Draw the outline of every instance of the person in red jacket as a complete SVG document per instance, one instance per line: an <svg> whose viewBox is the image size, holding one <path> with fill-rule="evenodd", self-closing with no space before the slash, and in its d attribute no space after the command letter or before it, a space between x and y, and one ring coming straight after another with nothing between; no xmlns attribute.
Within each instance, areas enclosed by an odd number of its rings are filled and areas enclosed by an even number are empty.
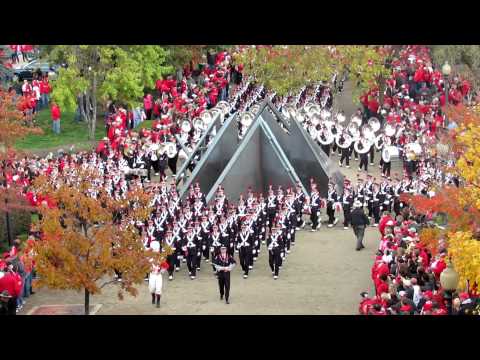
<svg viewBox="0 0 480 360"><path fill-rule="evenodd" d="M51 113L53 129L53 132L56 134L60 134L60 124L61 112L59 106L54 102L52 102Z"/></svg>
<svg viewBox="0 0 480 360"><path fill-rule="evenodd" d="M20 275L13 271L13 265L8 262L0 261L0 293L2 296L0 300L7 303L7 315L16 315L17 299L21 293L23 284Z"/></svg>

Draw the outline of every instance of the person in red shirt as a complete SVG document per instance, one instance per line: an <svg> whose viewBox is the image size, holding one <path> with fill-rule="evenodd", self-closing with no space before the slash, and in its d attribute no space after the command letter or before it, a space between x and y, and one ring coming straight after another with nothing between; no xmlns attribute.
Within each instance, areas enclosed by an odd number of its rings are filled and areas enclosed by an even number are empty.
<svg viewBox="0 0 480 360"><path fill-rule="evenodd" d="M48 105L49 100L49 96L51 89L50 85L47 78L45 78L41 81L40 85L41 103L42 108L43 107L47 107Z"/></svg>
<svg viewBox="0 0 480 360"><path fill-rule="evenodd" d="M59 106L54 102L52 102L51 113L53 129L53 132L56 134L60 134L60 124L61 112Z"/></svg>
<svg viewBox="0 0 480 360"><path fill-rule="evenodd" d="M17 299L21 293L22 289L22 280L19 274L15 273L13 270L13 265L4 261L0 261L0 293L2 297L1 301L7 301L7 315L16 315Z"/></svg>
<svg viewBox="0 0 480 360"><path fill-rule="evenodd" d="M153 97L151 94L147 94L144 98L144 108L147 120L151 120L152 118L153 101Z"/></svg>

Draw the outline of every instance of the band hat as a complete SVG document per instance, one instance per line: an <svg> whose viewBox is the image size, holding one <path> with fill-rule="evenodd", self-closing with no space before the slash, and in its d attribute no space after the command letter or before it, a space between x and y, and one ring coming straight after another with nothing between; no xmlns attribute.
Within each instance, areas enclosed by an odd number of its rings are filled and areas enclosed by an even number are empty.
<svg viewBox="0 0 480 360"><path fill-rule="evenodd" d="M359 208L362 207L362 203L360 201L356 200L353 205L354 205L355 208Z"/></svg>

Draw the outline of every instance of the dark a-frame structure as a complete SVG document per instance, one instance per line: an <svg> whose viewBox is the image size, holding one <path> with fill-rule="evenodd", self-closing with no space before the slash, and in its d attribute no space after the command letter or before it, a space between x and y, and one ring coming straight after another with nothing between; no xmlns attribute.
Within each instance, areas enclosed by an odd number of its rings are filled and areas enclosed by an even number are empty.
<svg viewBox="0 0 480 360"><path fill-rule="evenodd" d="M341 189L343 182L343 176L333 165L329 159L296 120L286 121L268 99L263 103L242 140L238 142L238 128L236 116L229 119L220 129L205 153L180 191L180 197L185 198L189 187L193 184L198 182L202 190L207 193L207 202L211 201L218 186L222 185L227 196L234 201L250 186L254 192L267 192L269 185L286 187L294 186L299 182L305 195L310 191L310 180L313 179L319 186L319 190L322 196L326 196L329 180L334 181Z"/></svg>

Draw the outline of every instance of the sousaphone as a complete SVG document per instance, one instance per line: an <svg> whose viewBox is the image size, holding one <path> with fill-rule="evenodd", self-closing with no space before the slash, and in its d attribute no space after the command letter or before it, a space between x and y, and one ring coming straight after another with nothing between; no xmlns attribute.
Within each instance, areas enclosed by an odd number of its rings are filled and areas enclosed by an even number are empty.
<svg viewBox="0 0 480 360"><path fill-rule="evenodd" d="M378 118L374 117L372 117L368 120L368 124L371 128L374 133L375 133L381 128L381 124Z"/></svg>
<svg viewBox="0 0 480 360"><path fill-rule="evenodd" d="M185 119L182 123L181 127L181 131L184 133L189 133L191 131L192 127L190 121L186 120Z"/></svg>
<svg viewBox="0 0 480 360"><path fill-rule="evenodd" d="M334 136L328 128L323 128L322 130L318 131L317 136L317 141L322 145L328 145L332 144L335 139L334 140Z"/></svg>
<svg viewBox="0 0 480 360"><path fill-rule="evenodd" d="M177 154L177 147L175 143L171 142L167 142L165 145L166 155L167 153L168 158L174 158Z"/></svg>
<svg viewBox="0 0 480 360"><path fill-rule="evenodd" d="M359 154L365 154L369 152L372 145L368 140L364 138L360 138L354 143L354 147L355 151Z"/></svg>
<svg viewBox="0 0 480 360"><path fill-rule="evenodd" d="M241 124L243 129L245 129L247 128L253 123L254 117L250 112L246 112L242 114L240 118L240 124Z"/></svg>
<svg viewBox="0 0 480 360"><path fill-rule="evenodd" d="M340 133L339 134L336 138L336 145L341 148L344 149L349 148L351 145L353 141L353 138L345 131Z"/></svg>
<svg viewBox="0 0 480 360"><path fill-rule="evenodd" d="M354 114L354 116L353 114L350 120L350 123L355 123L358 127L359 128L361 127L362 123L362 118Z"/></svg>
<svg viewBox="0 0 480 360"><path fill-rule="evenodd" d="M387 137L391 137L395 135L396 131L396 127L393 124L387 123L384 129L384 133Z"/></svg>
<svg viewBox="0 0 480 360"><path fill-rule="evenodd" d="M397 157L398 159L399 153L398 148L395 146L384 146L382 150L382 160L387 163L391 161L393 157Z"/></svg>
<svg viewBox="0 0 480 360"><path fill-rule="evenodd" d="M358 139L360 136L360 132L359 127L356 122L350 122L350 123L347 127L347 129L346 129L351 136L354 141Z"/></svg>

